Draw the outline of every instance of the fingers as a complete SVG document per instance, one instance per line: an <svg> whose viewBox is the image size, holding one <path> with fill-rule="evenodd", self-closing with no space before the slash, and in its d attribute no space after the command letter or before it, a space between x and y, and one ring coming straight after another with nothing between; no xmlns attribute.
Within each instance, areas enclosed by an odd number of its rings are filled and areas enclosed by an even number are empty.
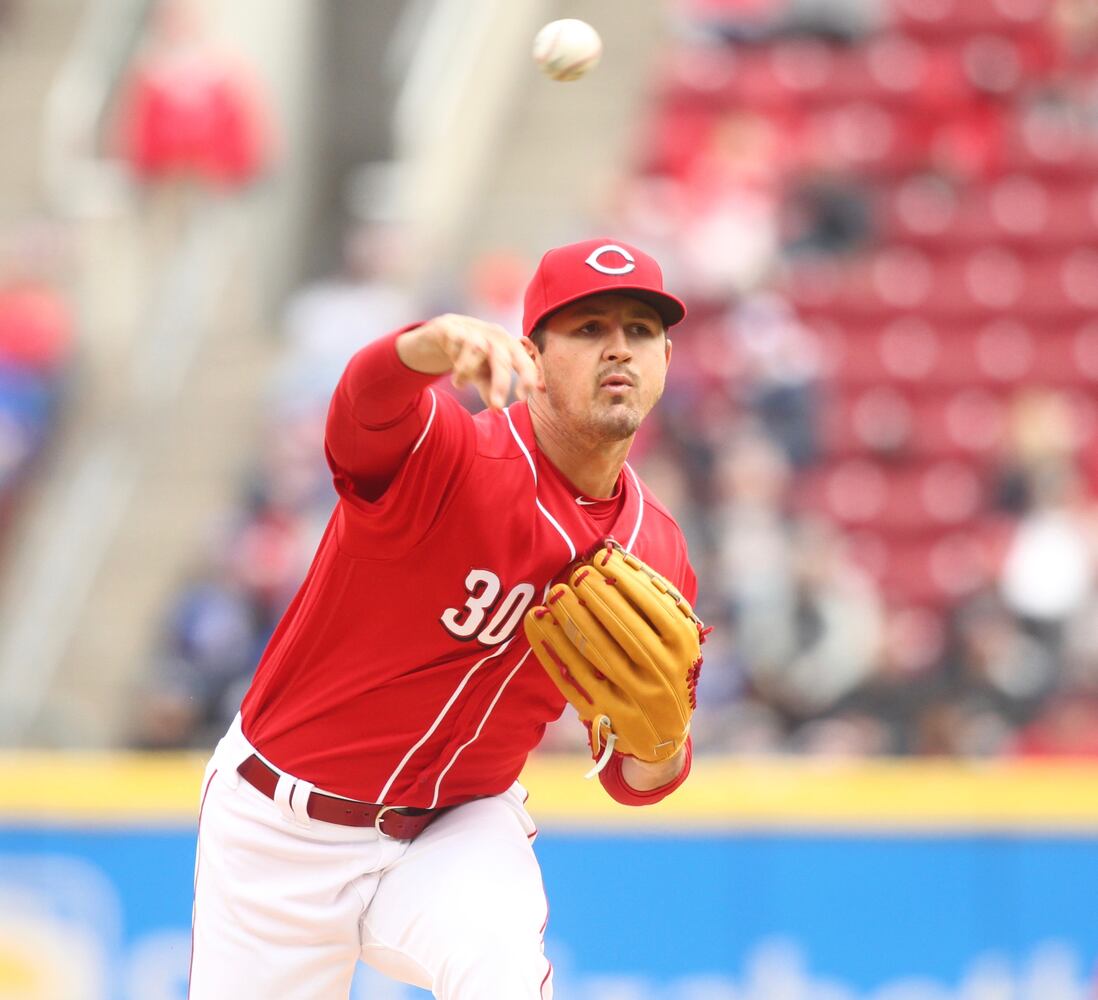
<svg viewBox="0 0 1098 1000"><path fill-rule="evenodd" d="M506 403L511 383L511 369L507 361L501 358L499 349L490 341L474 339L465 342L461 347L455 360L452 382L458 388L471 384L476 390L485 404L494 409L502 409Z"/></svg>
<svg viewBox="0 0 1098 1000"><path fill-rule="evenodd" d="M536 390L538 378L536 366L519 341L509 337L507 343L511 359L511 366L518 376L516 387L516 392L519 399L526 399Z"/></svg>
<svg viewBox="0 0 1098 1000"><path fill-rule="evenodd" d="M452 356L453 372L452 378L453 384L459 388L475 380L480 369L484 365L486 354L486 344L478 338L461 337L455 342L455 352Z"/></svg>
<svg viewBox="0 0 1098 1000"><path fill-rule="evenodd" d="M489 374L488 397L485 401L488 405L496 409L502 409L506 402L510 391L512 371L509 357L494 345L490 343L488 360L490 369Z"/></svg>
<svg viewBox="0 0 1098 1000"><path fill-rule="evenodd" d="M450 315L445 317L447 334L444 349L452 362L452 383L459 388L472 384L485 404L494 409L502 409L507 402L513 376L517 375L516 394L519 399L526 399L537 385L536 368L519 341L501 327L468 317Z"/></svg>

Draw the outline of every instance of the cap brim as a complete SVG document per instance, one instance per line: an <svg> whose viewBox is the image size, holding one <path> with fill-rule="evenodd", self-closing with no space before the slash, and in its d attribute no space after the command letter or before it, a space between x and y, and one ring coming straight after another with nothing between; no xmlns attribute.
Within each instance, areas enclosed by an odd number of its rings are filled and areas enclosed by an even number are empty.
<svg viewBox="0 0 1098 1000"><path fill-rule="evenodd" d="M541 323L556 312L585 298L602 294L620 294L639 299L652 306L660 316L667 329L681 322L687 314L686 306L676 296L648 288L634 287L618 284L608 284L602 287L586 289L577 295L555 304L535 317L525 332L527 336Z"/></svg>

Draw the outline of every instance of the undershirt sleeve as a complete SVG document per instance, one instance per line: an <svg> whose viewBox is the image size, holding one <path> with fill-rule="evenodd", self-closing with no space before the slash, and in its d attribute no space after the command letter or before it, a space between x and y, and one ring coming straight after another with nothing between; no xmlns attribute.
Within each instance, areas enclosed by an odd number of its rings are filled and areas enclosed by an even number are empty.
<svg viewBox="0 0 1098 1000"><path fill-rule="evenodd" d="M648 791L637 791L627 784L622 775L623 754L614 753L606 766L599 774L601 784L608 794L618 803L629 806L641 806L653 804L662 800L678 788L688 778L692 765L692 737L688 736L685 746L685 760L683 768L679 775L667 784Z"/></svg>
<svg viewBox="0 0 1098 1000"><path fill-rule="evenodd" d="M698 593L697 577L693 568L687 560L684 574L685 578L682 590L683 596L692 607L696 605Z"/></svg>
<svg viewBox="0 0 1098 1000"><path fill-rule="evenodd" d="M425 391L440 376L417 372L405 366L397 354L396 339L419 324L413 324L374 342L358 351L351 359L333 394L328 414L325 437L325 454L337 482L364 500L373 501L383 495L424 429L431 410L431 399Z"/></svg>

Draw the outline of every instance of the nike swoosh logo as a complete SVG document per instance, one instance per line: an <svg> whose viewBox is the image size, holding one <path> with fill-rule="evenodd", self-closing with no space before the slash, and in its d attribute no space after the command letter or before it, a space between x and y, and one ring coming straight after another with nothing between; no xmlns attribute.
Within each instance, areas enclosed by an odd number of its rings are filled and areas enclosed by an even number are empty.
<svg viewBox="0 0 1098 1000"><path fill-rule="evenodd" d="M576 497L575 502L580 505L588 506L591 505L595 505L601 501L595 500L587 500L581 497Z"/></svg>

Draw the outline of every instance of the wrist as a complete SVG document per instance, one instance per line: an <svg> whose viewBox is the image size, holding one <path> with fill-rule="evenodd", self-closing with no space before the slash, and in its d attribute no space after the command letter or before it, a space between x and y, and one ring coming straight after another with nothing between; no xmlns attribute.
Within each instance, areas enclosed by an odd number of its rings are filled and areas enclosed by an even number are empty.
<svg viewBox="0 0 1098 1000"><path fill-rule="evenodd" d="M684 746L672 757L665 761L657 762L642 761L628 756L623 756L621 764L621 776L627 786L637 792L645 792L666 786L672 782L681 774L686 762L686 750Z"/></svg>
<svg viewBox="0 0 1098 1000"><path fill-rule="evenodd" d="M398 336L395 345L398 358L409 369L423 374L442 375L452 370L452 362L442 346L441 332L436 321L431 320Z"/></svg>

